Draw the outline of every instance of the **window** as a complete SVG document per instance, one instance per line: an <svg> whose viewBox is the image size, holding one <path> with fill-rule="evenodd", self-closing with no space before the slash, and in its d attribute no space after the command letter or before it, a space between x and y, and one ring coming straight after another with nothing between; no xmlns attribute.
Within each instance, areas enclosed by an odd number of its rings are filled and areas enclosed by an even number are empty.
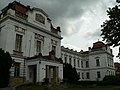
<svg viewBox="0 0 120 90"><path fill-rule="evenodd" d="M40 14L36 14L35 20L43 24L45 24L45 18Z"/></svg>
<svg viewBox="0 0 120 90"><path fill-rule="evenodd" d="M56 53L56 46L52 46L52 50Z"/></svg>
<svg viewBox="0 0 120 90"><path fill-rule="evenodd" d="M100 63L98 58L96 61L96 66L100 66Z"/></svg>
<svg viewBox="0 0 120 90"><path fill-rule="evenodd" d="M90 67L89 66L89 62L87 60L86 62L86 68Z"/></svg>
<svg viewBox="0 0 120 90"><path fill-rule="evenodd" d="M86 79L90 79L90 75L88 71L86 74Z"/></svg>
<svg viewBox="0 0 120 90"><path fill-rule="evenodd" d="M69 63L72 64L71 57L69 59Z"/></svg>
<svg viewBox="0 0 120 90"><path fill-rule="evenodd" d="M20 74L20 63L15 63L14 66L14 76L19 76Z"/></svg>
<svg viewBox="0 0 120 90"><path fill-rule="evenodd" d="M81 61L81 66L83 69L83 61Z"/></svg>
<svg viewBox="0 0 120 90"><path fill-rule="evenodd" d="M22 50L22 35L16 34L16 39L15 46L15 50L21 52Z"/></svg>
<svg viewBox="0 0 120 90"><path fill-rule="evenodd" d="M109 74L110 76L110 72L109 70Z"/></svg>
<svg viewBox="0 0 120 90"><path fill-rule="evenodd" d="M101 75L99 70L97 73L97 78L101 78Z"/></svg>
<svg viewBox="0 0 120 90"><path fill-rule="evenodd" d="M80 67L79 58L78 60L78 67Z"/></svg>
<svg viewBox="0 0 120 90"><path fill-rule="evenodd" d="M65 55L64 60L65 58L65 63L67 63L67 57Z"/></svg>
<svg viewBox="0 0 120 90"><path fill-rule="evenodd" d="M80 72L78 72L79 78L80 76Z"/></svg>
<svg viewBox="0 0 120 90"><path fill-rule="evenodd" d="M84 79L84 73L82 73L82 79Z"/></svg>
<svg viewBox="0 0 120 90"><path fill-rule="evenodd" d="M76 60L74 58L74 68L76 65Z"/></svg>
<svg viewBox="0 0 120 90"><path fill-rule="evenodd" d="M37 45L36 52L37 54L41 53L41 41L38 41L37 39Z"/></svg>

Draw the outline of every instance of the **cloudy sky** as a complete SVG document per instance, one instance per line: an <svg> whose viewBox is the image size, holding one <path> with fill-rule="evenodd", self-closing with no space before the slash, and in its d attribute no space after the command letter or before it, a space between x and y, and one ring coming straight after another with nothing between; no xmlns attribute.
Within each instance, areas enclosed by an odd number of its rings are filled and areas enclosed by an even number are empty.
<svg viewBox="0 0 120 90"><path fill-rule="evenodd" d="M63 38L62 43L65 47L73 48L75 50L80 51L81 49L86 50L89 48L87 47L92 47L92 44L97 41L102 39L100 35L101 33L100 28L101 30L101 26L106 19L108 19L106 11L109 7L113 7L116 3L115 0L17 0L15 1L20 1L22 3L26 5L30 5L32 7L37 7L42 9L48 14L51 19L54 26L54 27L59 26L61 27L62 35ZM14 1L14 0L0 0L0 9L7 5L10 2ZM114 55L117 55L118 51L117 47L113 49ZM115 58L115 62L119 60Z"/></svg>

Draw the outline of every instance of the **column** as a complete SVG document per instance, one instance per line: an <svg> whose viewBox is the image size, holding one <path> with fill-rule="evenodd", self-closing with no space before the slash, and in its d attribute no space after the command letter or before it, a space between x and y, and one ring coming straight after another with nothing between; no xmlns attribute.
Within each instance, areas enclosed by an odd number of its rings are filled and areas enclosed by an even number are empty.
<svg viewBox="0 0 120 90"><path fill-rule="evenodd" d="M46 65L46 78L50 79L49 78L49 67L50 66Z"/></svg>

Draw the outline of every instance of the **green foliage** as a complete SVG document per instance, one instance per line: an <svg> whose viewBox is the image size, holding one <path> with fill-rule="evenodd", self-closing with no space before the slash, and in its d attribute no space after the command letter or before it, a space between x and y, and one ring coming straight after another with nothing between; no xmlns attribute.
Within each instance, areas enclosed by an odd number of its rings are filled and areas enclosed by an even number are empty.
<svg viewBox="0 0 120 90"><path fill-rule="evenodd" d="M9 70L11 67L12 63L12 59L9 53L8 52L4 52L4 50L0 49L0 87L4 87L8 86L9 82L10 74Z"/></svg>
<svg viewBox="0 0 120 90"><path fill-rule="evenodd" d="M103 84L106 85L120 85L120 75L116 76L105 76L103 79Z"/></svg>
<svg viewBox="0 0 120 90"><path fill-rule="evenodd" d="M73 83L77 83L77 82L79 79L79 75L77 73L76 68L73 68L71 64L66 63L62 64L64 65L63 70L63 74L64 82Z"/></svg>
<svg viewBox="0 0 120 90"><path fill-rule="evenodd" d="M18 90L45 90L41 87L43 86L31 84L29 85L30 84L26 85L23 85L15 89Z"/></svg>
<svg viewBox="0 0 120 90"><path fill-rule="evenodd" d="M97 84L98 81L78 81L78 85L89 86L89 85L93 85Z"/></svg>
<svg viewBox="0 0 120 90"><path fill-rule="evenodd" d="M102 30L101 36L104 38L102 39L108 43L108 45L112 46L116 47L114 46L119 46L120 44L120 6L118 5L114 6L113 8L109 8L107 11L107 15L109 16L109 20L106 20L103 24L102 26L101 24L101 29L102 27L101 32Z"/></svg>
<svg viewBox="0 0 120 90"><path fill-rule="evenodd" d="M85 86L81 85L69 84L65 85L67 84L62 85L64 84L60 85L50 85L46 86L49 87L47 89L44 87L40 85L36 85L26 86L19 87L18 89L15 90L120 90L120 86L96 86L92 85L88 86L84 85Z"/></svg>

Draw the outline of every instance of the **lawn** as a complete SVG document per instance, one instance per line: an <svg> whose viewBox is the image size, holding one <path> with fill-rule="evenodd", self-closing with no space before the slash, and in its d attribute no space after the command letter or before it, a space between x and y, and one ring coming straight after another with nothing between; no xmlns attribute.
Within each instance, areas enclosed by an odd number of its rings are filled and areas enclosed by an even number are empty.
<svg viewBox="0 0 120 90"><path fill-rule="evenodd" d="M22 86L17 89L18 90L45 90L39 85L32 85L28 86Z"/></svg>
<svg viewBox="0 0 120 90"><path fill-rule="evenodd" d="M33 85L29 86L23 86L16 90L120 90L120 86L81 86L79 85L80 86L76 85L61 85L57 86L59 85L55 86L50 85L48 86L42 86L36 85Z"/></svg>

